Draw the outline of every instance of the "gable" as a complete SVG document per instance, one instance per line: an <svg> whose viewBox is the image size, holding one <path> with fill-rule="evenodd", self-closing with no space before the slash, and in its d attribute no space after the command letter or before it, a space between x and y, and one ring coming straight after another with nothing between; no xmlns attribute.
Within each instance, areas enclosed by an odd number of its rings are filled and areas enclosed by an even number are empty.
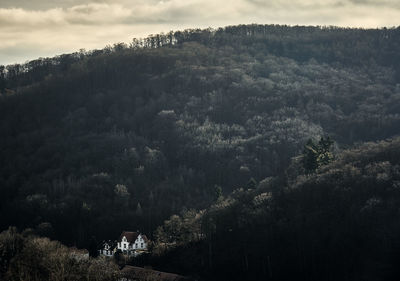
<svg viewBox="0 0 400 281"><path fill-rule="evenodd" d="M121 242L125 242L134 243L136 240L139 234L140 233L136 232L123 231L120 236L119 241ZM125 237L126 241L122 239L124 239Z"/></svg>
<svg viewBox="0 0 400 281"><path fill-rule="evenodd" d="M108 250L112 250L116 247L117 243L116 241L108 240L103 240L99 246L102 249Z"/></svg>

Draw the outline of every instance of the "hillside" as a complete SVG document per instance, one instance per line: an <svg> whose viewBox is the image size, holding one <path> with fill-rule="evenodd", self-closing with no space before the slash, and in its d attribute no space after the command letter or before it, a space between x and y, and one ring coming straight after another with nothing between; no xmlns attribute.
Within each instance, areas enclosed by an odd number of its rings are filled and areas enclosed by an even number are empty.
<svg viewBox="0 0 400 281"><path fill-rule="evenodd" d="M334 162L320 168L316 173L309 175L300 175L284 183L271 179L260 183L256 189L238 189L230 195L220 199L209 208L196 214L185 213L169 218L157 232L158 251L145 261L165 270L173 270L190 274L198 274L206 280L393 280L397 280L400 273L398 263L400 256L400 224L399 220L400 188L400 138L376 143L367 143L355 149L347 150L340 154ZM201 236L187 236L187 233L196 233L196 229L203 231ZM164 246L171 242L170 237L176 242L168 248Z"/></svg>
<svg viewBox="0 0 400 281"><path fill-rule="evenodd" d="M87 246L90 240L114 237L123 229L140 229L149 235L170 215L189 208L206 208L215 200L215 191L221 187L224 194L248 184L252 178L257 182L271 176L282 176L292 157L299 154L307 140L329 135L335 140L337 150L360 142L380 140L398 135L400 126L400 28L386 29L356 29L263 25L244 25L211 30L190 30L152 36L142 40L134 39L129 46L121 43L98 50L88 51L35 60L25 64L0 67L0 185L1 191L0 230L13 224L22 229L30 227L40 234L52 237L68 244Z"/></svg>

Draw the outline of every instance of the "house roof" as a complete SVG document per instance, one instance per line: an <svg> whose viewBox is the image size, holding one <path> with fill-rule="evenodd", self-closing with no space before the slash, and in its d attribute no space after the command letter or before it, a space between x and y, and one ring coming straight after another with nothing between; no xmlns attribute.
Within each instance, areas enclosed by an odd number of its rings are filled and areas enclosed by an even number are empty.
<svg viewBox="0 0 400 281"><path fill-rule="evenodd" d="M122 241L122 238L125 236L128 242L133 243L134 243L137 238L139 234L139 232L135 232L123 231L120 236L118 241Z"/></svg>
<svg viewBox="0 0 400 281"><path fill-rule="evenodd" d="M142 234L141 235L141 236L146 243L148 242L148 239L146 235Z"/></svg>
<svg viewBox="0 0 400 281"><path fill-rule="evenodd" d="M110 247L110 250L113 250L117 245L117 241L109 240L103 240L100 247L103 249L104 248L106 244Z"/></svg>

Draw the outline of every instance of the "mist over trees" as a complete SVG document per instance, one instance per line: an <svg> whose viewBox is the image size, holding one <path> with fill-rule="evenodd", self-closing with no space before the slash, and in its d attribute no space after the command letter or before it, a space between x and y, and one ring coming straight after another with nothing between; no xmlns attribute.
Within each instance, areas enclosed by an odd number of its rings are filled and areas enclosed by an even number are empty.
<svg viewBox="0 0 400 281"><path fill-rule="evenodd" d="M186 209L202 209L239 187L254 186L267 177L282 176L294 156L301 154L308 139L319 142L321 137L330 136L339 148L347 147L359 142L380 140L398 135L400 124L400 29L354 29L330 27L295 27L272 25L242 25L216 29L178 31L133 40L130 45L119 43L100 50L86 51L35 60L27 63L0 67L0 189L0 229L7 229L10 224L22 228L31 227L37 232L71 245L87 246L94 235L97 240L115 237L124 229L140 229L150 235L165 219ZM216 186L222 190L216 197Z"/></svg>

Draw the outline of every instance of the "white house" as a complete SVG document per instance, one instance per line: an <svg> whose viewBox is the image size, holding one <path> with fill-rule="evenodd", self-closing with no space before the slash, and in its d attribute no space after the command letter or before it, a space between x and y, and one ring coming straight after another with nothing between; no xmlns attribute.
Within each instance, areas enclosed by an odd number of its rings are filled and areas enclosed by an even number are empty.
<svg viewBox="0 0 400 281"><path fill-rule="evenodd" d="M105 256L112 257L116 251L117 241L113 241L109 240L107 241L103 241L100 248L99 252L100 254Z"/></svg>
<svg viewBox="0 0 400 281"><path fill-rule="evenodd" d="M148 246L148 241L147 237L139 232L135 232L123 231L120 236L119 240L117 242L117 249L121 250L121 252L130 256L131 255L136 255L141 252L146 251Z"/></svg>

